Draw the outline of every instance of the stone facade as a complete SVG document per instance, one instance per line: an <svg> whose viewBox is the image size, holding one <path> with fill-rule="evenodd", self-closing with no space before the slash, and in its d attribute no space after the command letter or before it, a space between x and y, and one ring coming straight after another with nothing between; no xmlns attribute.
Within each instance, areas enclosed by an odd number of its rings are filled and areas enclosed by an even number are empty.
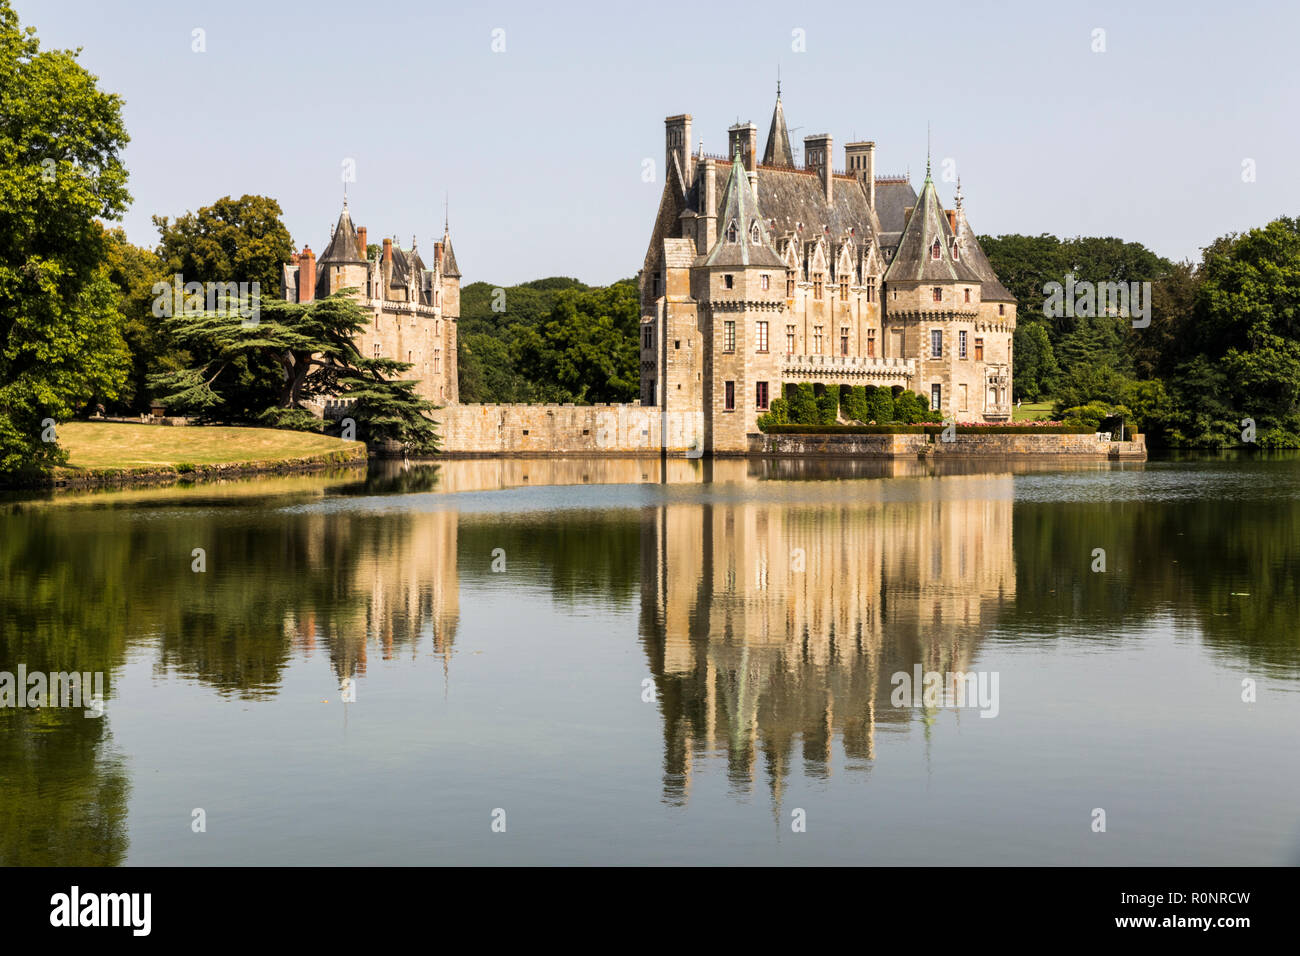
<svg viewBox="0 0 1300 956"><path fill-rule="evenodd" d="M832 169L833 139L825 134L805 137L804 166L795 167L779 93L762 163L757 160L757 127L741 123L729 129L727 156L691 154L691 116L684 114L666 118L666 184L641 273L641 404L681 415L699 413L698 431L667 451L702 446L706 453L745 453L760 416L788 383L810 381L826 387L866 384L912 389L931 399L935 420L1006 421L1011 417L1011 347L1016 301L996 277L966 220L960 186L954 210L943 209L928 170L919 197L904 176L876 176L874 142L850 143L845 149L845 172Z"/></svg>
<svg viewBox="0 0 1300 956"><path fill-rule="evenodd" d="M661 436L667 432L670 444L683 445L695 422L666 421L661 409L631 404L590 405L465 404L440 408L431 414L438 422L446 456L502 455L523 456L568 455L660 455L663 442Z"/></svg>
<svg viewBox="0 0 1300 956"><path fill-rule="evenodd" d="M1135 433L1129 441L1114 441L1091 434L956 434L950 442L925 434L756 434L749 436L748 450L751 455L770 457L835 457L896 459L915 458L1043 458L1060 457L1105 460L1116 459L1146 460L1145 435Z"/></svg>
<svg viewBox="0 0 1300 956"><path fill-rule="evenodd" d="M394 359L412 365L400 378L418 381L417 394L439 406L458 403L457 325L460 308L460 275L447 228L441 241L435 242L432 265L426 266L413 240L410 250L404 250L388 237L369 254L366 227L354 227L346 203L319 262L308 245L283 270L283 287L286 300L307 303L345 289L355 289L354 297L370 313L370 325L356 337L356 346L364 357Z"/></svg>

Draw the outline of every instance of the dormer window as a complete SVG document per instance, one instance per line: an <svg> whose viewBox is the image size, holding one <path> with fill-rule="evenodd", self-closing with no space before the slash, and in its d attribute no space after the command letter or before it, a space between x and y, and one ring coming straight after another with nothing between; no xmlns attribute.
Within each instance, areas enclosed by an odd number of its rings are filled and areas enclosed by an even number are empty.
<svg viewBox="0 0 1300 956"><path fill-rule="evenodd" d="M750 238L752 244L757 245L761 244L761 231L757 221L756 221L751 224Z"/></svg>
<svg viewBox="0 0 1300 956"><path fill-rule="evenodd" d="M931 247L931 260L939 260L941 257L941 244L938 238L936 238Z"/></svg>
<svg viewBox="0 0 1300 956"><path fill-rule="evenodd" d="M737 242L738 232L737 225L734 219L728 225L725 233L727 242L732 243Z"/></svg>
<svg viewBox="0 0 1300 956"><path fill-rule="evenodd" d="M952 241L951 250L952 257L954 261L958 261L960 257L959 250L959 246L955 237Z"/></svg>

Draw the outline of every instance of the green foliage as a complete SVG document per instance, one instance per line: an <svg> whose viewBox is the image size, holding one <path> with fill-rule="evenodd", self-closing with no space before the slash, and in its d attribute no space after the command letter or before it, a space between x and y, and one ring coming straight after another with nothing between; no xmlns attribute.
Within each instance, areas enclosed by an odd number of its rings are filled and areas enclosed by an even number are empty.
<svg viewBox="0 0 1300 956"><path fill-rule="evenodd" d="M1013 338L1013 384L1017 396L1031 402L1037 402L1051 395L1060 371L1046 326L1042 321L1019 320Z"/></svg>
<svg viewBox="0 0 1300 956"><path fill-rule="evenodd" d="M237 199L226 196L194 213L187 213L173 221L164 216L153 216L153 222L162 236L158 251L167 277L180 273L184 282L258 282L264 300L282 296L282 267L294 252L291 236L281 220L282 211L276 199L257 195L245 195Z"/></svg>
<svg viewBox="0 0 1300 956"><path fill-rule="evenodd" d="M869 412L868 403L868 388L864 386L842 387L841 402L846 418L864 423L868 421ZM875 387L871 387L873 392Z"/></svg>
<svg viewBox="0 0 1300 956"><path fill-rule="evenodd" d="M537 327L518 325L511 327L513 339L511 351L516 371L531 383L540 402L604 403L635 400L640 390L638 289L634 281L624 280L605 288L561 291L547 320Z"/></svg>
<svg viewBox="0 0 1300 956"><path fill-rule="evenodd" d="M887 388L868 387L867 414L866 421L873 421L879 424L895 421L897 417L895 402L892 390Z"/></svg>
<svg viewBox="0 0 1300 956"><path fill-rule="evenodd" d="M837 423L839 405L838 388L827 388L821 395L817 396L816 401L818 420L820 424L831 425Z"/></svg>
<svg viewBox="0 0 1300 956"><path fill-rule="evenodd" d="M96 218L118 219L130 201L120 154L128 139L121 120L121 98L98 90L95 77L78 64L75 52L42 50L34 31L22 29L8 0L0 0L0 475L43 474L65 457L55 443L42 441L43 420L65 421L93 400L114 400L126 385L130 360L121 334L114 287L107 276L104 232Z"/></svg>
<svg viewBox="0 0 1300 956"><path fill-rule="evenodd" d="M922 397L913 392L904 390L894 401L894 419L903 423L915 423L925 421L927 408L922 404Z"/></svg>
<svg viewBox="0 0 1300 956"><path fill-rule="evenodd" d="M437 442L434 423L424 414L434 406L414 394L415 382L390 377L411 367L404 362L361 356L353 339L368 324L369 316L348 294L338 293L305 305L276 300L261 302L259 323L246 326L237 312L184 312L165 321L165 327L177 345L195 354L215 356L191 367L153 377L150 384L161 391L169 408L189 412L206 421L255 421L261 424L304 430L320 430L322 424L303 407L305 402L331 395L353 400L348 414L357 424L357 437L368 442L396 440L415 452L435 450ZM268 397L263 406L254 410L232 405L226 398L226 383L232 381L246 395L245 376L256 378L254 391Z"/></svg>
<svg viewBox="0 0 1300 956"><path fill-rule="evenodd" d="M767 431L771 426L788 424L789 405L787 400L783 398L778 398L771 401L768 412L758 417L757 424L760 430Z"/></svg>
<svg viewBox="0 0 1300 956"><path fill-rule="evenodd" d="M814 386L811 382L785 385L788 408L788 418L791 423L806 424L814 424L820 421L820 413L817 402Z"/></svg>

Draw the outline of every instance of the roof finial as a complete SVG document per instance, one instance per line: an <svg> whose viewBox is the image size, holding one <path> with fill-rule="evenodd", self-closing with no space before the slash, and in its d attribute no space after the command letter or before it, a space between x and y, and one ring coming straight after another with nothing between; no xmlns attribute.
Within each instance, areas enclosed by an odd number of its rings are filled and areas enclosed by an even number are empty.
<svg viewBox="0 0 1300 956"><path fill-rule="evenodd" d="M779 101L781 94L780 66L780 65L778 61L777 70L777 97Z"/></svg>
<svg viewBox="0 0 1300 956"><path fill-rule="evenodd" d="M449 191L445 191L444 196L444 236L449 235Z"/></svg>
<svg viewBox="0 0 1300 956"><path fill-rule="evenodd" d="M955 197L955 204L957 209L961 209L963 199L961 187L961 180L959 175L957 181L957 185Z"/></svg>
<svg viewBox="0 0 1300 956"><path fill-rule="evenodd" d="M926 176L926 180L930 180L931 176L931 130L929 121L927 121L927 155Z"/></svg>

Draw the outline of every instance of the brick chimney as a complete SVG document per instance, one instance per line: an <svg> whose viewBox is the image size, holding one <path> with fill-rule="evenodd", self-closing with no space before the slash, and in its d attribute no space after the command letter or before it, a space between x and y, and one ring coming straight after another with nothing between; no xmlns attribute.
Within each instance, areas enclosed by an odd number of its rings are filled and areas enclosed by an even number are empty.
<svg viewBox="0 0 1300 956"><path fill-rule="evenodd" d="M315 296L316 278L316 257L308 245L303 250L298 257L298 301L305 304L313 301Z"/></svg>
<svg viewBox="0 0 1300 956"><path fill-rule="evenodd" d="M440 269L443 256L443 243L437 240L434 244L434 259L436 267Z"/></svg>
<svg viewBox="0 0 1300 956"><path fill-rule="evenodd" d="M819 170L822 181L825 199L828 204L832 201L832 137L828 134L817 134L819 135L805 137L805 167Z"/></svg>
<svg viewBox="0 0 1300 956"><path fill-rule="evenodd" d="M954 210L945 210L945 214L951 231L955 236L957 231L956 222L956 214Z"/></svg>
<svg viewBox="0 0 1300 956"><path fill-rule="evenodd" d="M357 229L360 257L363 261L368 259L367 252L367 228L363 226Z"/></svg>
<svg viewBox="0 0 1300 956"><path fill-rule="evenodd" d="M867 195L869 205L875 209L875 190L874 161L875 143L870 141L849 143L845 148L846 164L846 171L857 178Z"/></svg>
<svg viewBox="0 0 1300 956"><path fill-rule="evenodd" d="M747 172L752 172L756 169L757 155L758 131L756 126L752 123L742 123L730 127L728 131L728 160L732 159L739 152L743 165Z"/></svg>
<svg viewBox="0 0 1300 956"><path fill-rule="evenodd" d="M389 237L385 237L383 241L383 263L387 266L391 268L392 260L392 239Z"/></svg>

